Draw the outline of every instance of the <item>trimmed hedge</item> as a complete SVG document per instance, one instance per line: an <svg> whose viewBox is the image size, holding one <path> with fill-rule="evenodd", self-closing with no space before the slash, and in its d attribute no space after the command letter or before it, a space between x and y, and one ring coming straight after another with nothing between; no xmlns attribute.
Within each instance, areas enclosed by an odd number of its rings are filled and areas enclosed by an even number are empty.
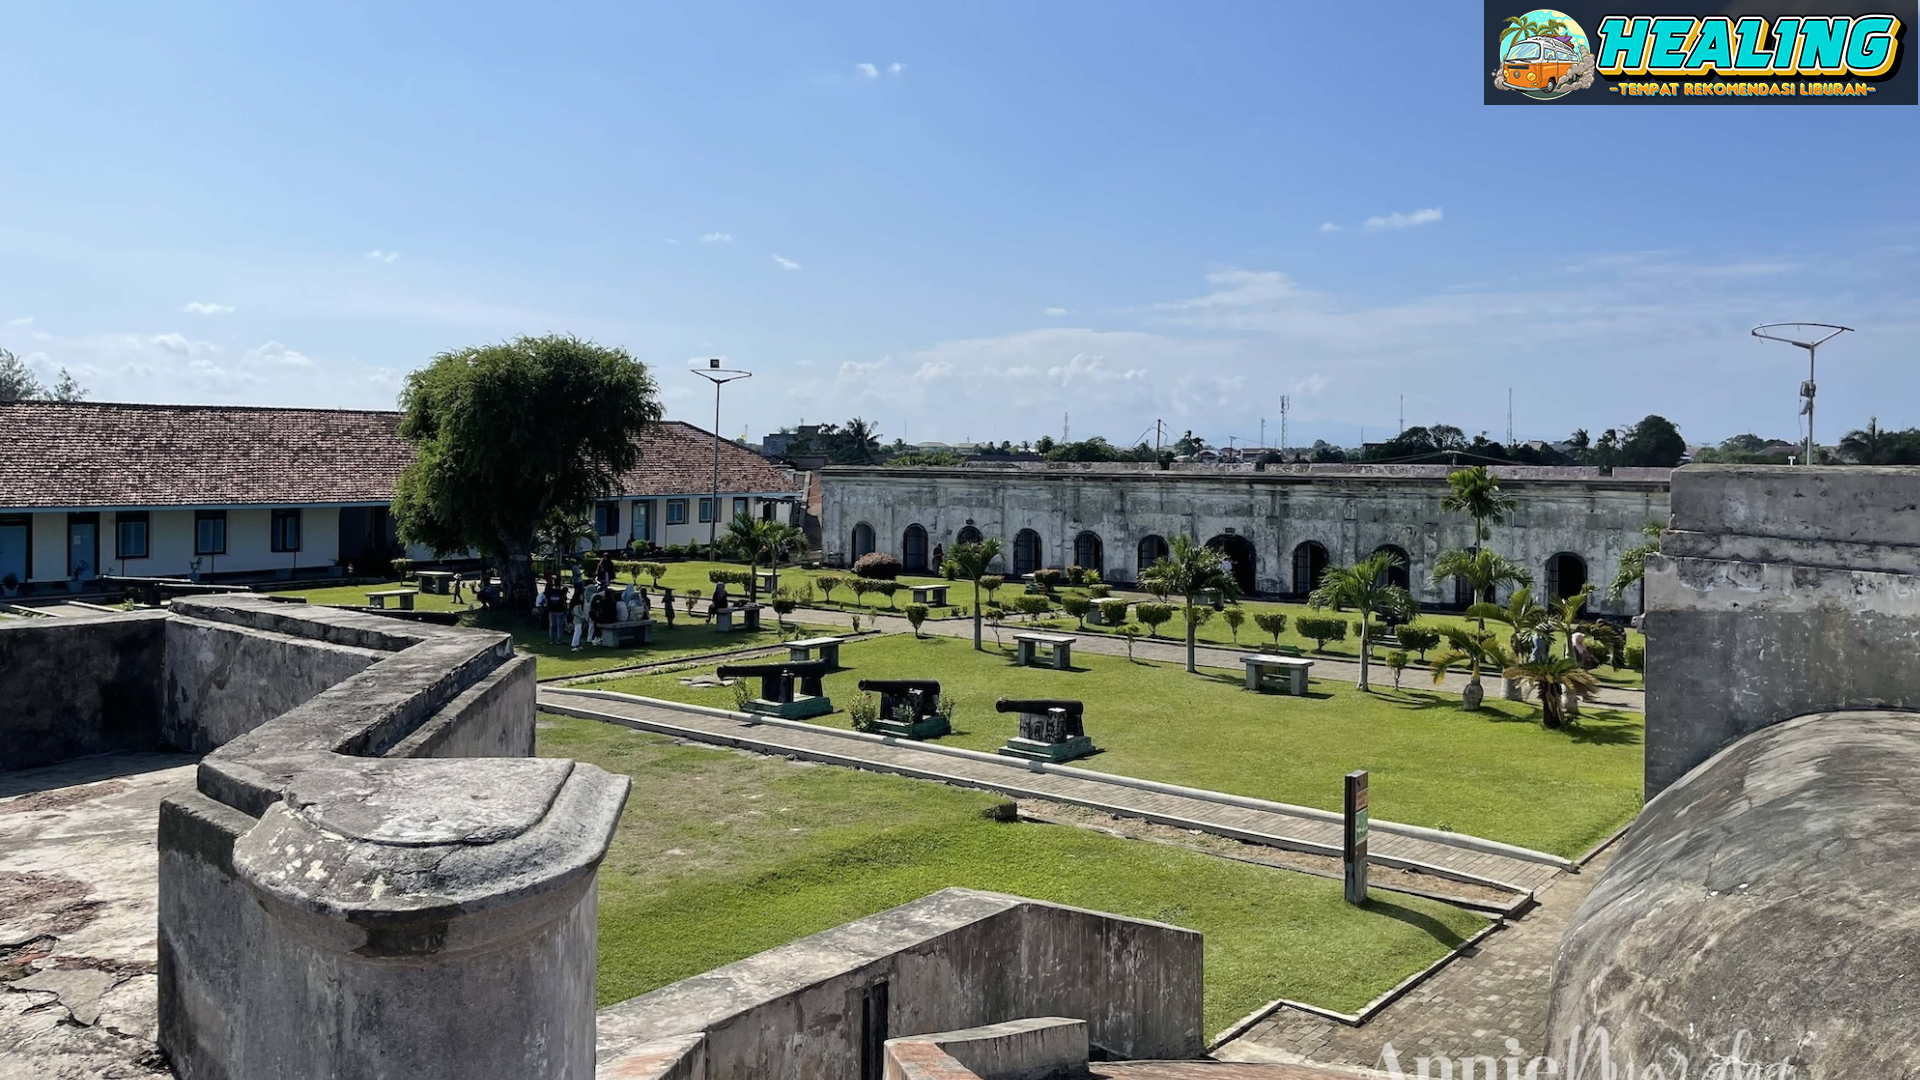
<svg viewBox="0 0 1920 1080"><path fill-rule="evenodd" d="M898 557L884 552L873 552L859 558L853 565L853 573L859 577L874 580L892 580L898 577L904 568Z"/></svg>
<svg viewBox="0 0 1920 1080"><path fill-rule="evenodd" d="M1315 641L1315 652L1321 652L1328 641L1344 641L1348 633L1348 621L1342 618L1332 617L1304 616L1295 620L1295 628L1298 633Z"/></svg>

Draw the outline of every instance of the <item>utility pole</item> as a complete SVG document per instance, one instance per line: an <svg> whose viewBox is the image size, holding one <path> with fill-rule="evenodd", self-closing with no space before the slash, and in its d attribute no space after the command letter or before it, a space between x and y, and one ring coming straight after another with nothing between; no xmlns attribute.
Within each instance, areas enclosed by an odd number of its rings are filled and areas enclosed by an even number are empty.
<svg viewBox="0 0 1920 1080"><path fill-rule="evenodd" d="M1070 418L1068 413L1063 412L1062 443L1065 444L1070 442Z"/></svg>
<svg viewBox="0 0 1920 1080"><path fill-rule="evenodd" d="M1260 418L1260 446L1263 450L1267 449L1265 433L1265 417Z"/></svg>
<svg viewBox="0 0 1920 1080"><path fill-rule="evenodd" d="M1399 413L1398 417L1399 433L1403 435L1405 430L1404 417L1404 393L1399 396Z"/></svg>
<svg viewBox="0 0 1920 1080"><path fill-rule="evenodd" d="M1156 418L1155 425L1155 453L1157 458L1161 450L1163 440L1164 422Z"/></svg>
<svg viewBox="0 0 1920 1080"><path fill-rule="evenodd" d="M695 374L713 383L715 391L715 414L712 468L712 505L710 532L709 556L713 545L717 542L717 530L720 513L719 475L721 415L721 388L728 382L751 377L751 373L743 370L723 369L719 358L711 358L708 369L694 369Z"/></svg>
<svg viewBox="0 0 1920 1080"><path fill-rule="evenodd" d="M1283 394L1280 399L1280 449L1283 454L1288 447L1288 415L1290 407L1290 397Z"/></svg>
<svg viewBox="0 0 1920 1080"><path fill-rule="evenodd" d="M1835 324L1799 323L1775 323L1757 326L1750 332L1753 336L1789 344L1808 350L1809 374L1800 389L1800 396L1805 400L1800 412L1807 417L1805 465L1817 464L1814 429L1815 379L1815 363L1818 346L1852 329ZM1831 331L1823 334L1814 331Z"/></svg>
<svg viewBox="0 0 1920 1080"><path fill-rule="evenodd" d="M1508 392L1507 427L1506 432L1506 444L1508 451L1512 450L1514 442L1513 413L1513 390L1509 387Z"/></svg>

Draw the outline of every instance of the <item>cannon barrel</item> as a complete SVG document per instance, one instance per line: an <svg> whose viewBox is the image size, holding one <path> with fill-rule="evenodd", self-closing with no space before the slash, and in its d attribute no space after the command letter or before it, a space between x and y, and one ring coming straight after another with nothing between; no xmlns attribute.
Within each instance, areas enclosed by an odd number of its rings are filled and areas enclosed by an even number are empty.
<svg viewBox="0 0 1920 1080"><path fill-rule="evenodd" d="M1077 717L1083 715L1083 703L1077 700L1059 699L1010 699L1002 698L997 700L995 706L996 712L1004 713L1013 712L1022 713L1043 714L1054 708L1063 709L1068 716Z"/></svg>
<svg viewBox="0 0 1920 1080"><path fill-rule="evenodd" d="M723 665L716 668L716 676L723 678L776 676L783 673L790 673L799 678L809 677L817 679L833 670L823 659L802 661L783 661L770 663Z"/></svg>
<svg viewBox="0 0 1920 1080"><path fill-rule="evenodd" d="M937 696L940 692L940 683L936 680L913 680L863 679L858 682L858 690L895 695L903 695L917 690L927 694Z"/></svg>

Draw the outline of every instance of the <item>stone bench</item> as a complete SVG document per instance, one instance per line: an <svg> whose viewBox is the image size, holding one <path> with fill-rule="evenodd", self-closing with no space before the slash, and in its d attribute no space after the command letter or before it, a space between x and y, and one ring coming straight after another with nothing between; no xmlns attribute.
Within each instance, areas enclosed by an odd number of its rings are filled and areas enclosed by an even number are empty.
<svg viewBox="0 0 1920 1080"><path fill-rule="evenodd" d="M753 574L757 589L770 592L775 588L776 578L776 571L769 570L755 570Z"/></svg>
<svg viewBox="0 0 1920 1080"><path fill-rule="evenodd" d="M383 609L387 607L386 600L391 599L396 600L396 607L401 610L413 610L418 590L407 588L370 591L366 593L369 607Z"/></svg>
<svg viewBox="0 0 1920 1080"><path fill-rule="evenodd" d="M620 621L595 624L598 632L599 643L604 647L626 647L629 639L637 639L635 643L642 645L652 644L654 621L649 619Z"/></svg>
<svg viewBox="0 0 1920 1080"><path fill-rule="evenodd" d="M1017 633L1013 635L1017 649L1017 665L1022 666L1034 666L1040 649L1047 649L1051 656L1051 666L1057 670L1068 670L1071 666L1071 649L1077 638L1069 635L1037 633Z"/></svg>
<svg viewBox="0 0 1920 1080"><path fill-rule="evenodd" d="M422 593L442 595L449 595L455 574L449 571L419 571L416 575Z"/></svg>
<svg viewBox="0 0 1920 1080"><path fill-rule="evenodd" d="M944 584L938 585L922 585L910 586L913 602L931 607L940 607L949 606L948 596L949 586Z"/></svg>
<svg viewBox="0 0 1920 1080"><path fill-rule="evenodd" d="M754 603L712 608L710 612L716 632L726 633L739 630L756 631L760 629L761 611L765 605Z"/></svg>
<svg viewBox="0 0 1920 1080"><path fill-rule="evenodd" d="M834 668L839 668L839 649L845 638L834 636L820 637L794 641L787 643L791 661L806 661L814 658L813 653L817 650L820 658Z"/></svg>
<svg viewBox="0 0 1920 1080"><path fill-rule="evenodd" d="M1284 692L1298 697L1307 693L1308 675L1315 661L1298 657L1267 654L1244 655L1242 661L1245 666L1246 689L1260 692L1268 675L1280 676Z"/></svg>

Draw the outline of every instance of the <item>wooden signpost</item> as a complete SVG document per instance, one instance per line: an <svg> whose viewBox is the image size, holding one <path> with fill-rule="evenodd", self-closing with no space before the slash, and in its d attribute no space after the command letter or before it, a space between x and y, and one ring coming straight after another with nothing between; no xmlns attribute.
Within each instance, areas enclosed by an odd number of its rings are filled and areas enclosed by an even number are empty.
<svg viewBox="0 0 1920 1080"><path fill-rule="evenodd" d="M1357 770L1345 776L1343 851L1345 899L1349 904L1360 905L1367 901L1368 773L1364 770Z"/></svg>

